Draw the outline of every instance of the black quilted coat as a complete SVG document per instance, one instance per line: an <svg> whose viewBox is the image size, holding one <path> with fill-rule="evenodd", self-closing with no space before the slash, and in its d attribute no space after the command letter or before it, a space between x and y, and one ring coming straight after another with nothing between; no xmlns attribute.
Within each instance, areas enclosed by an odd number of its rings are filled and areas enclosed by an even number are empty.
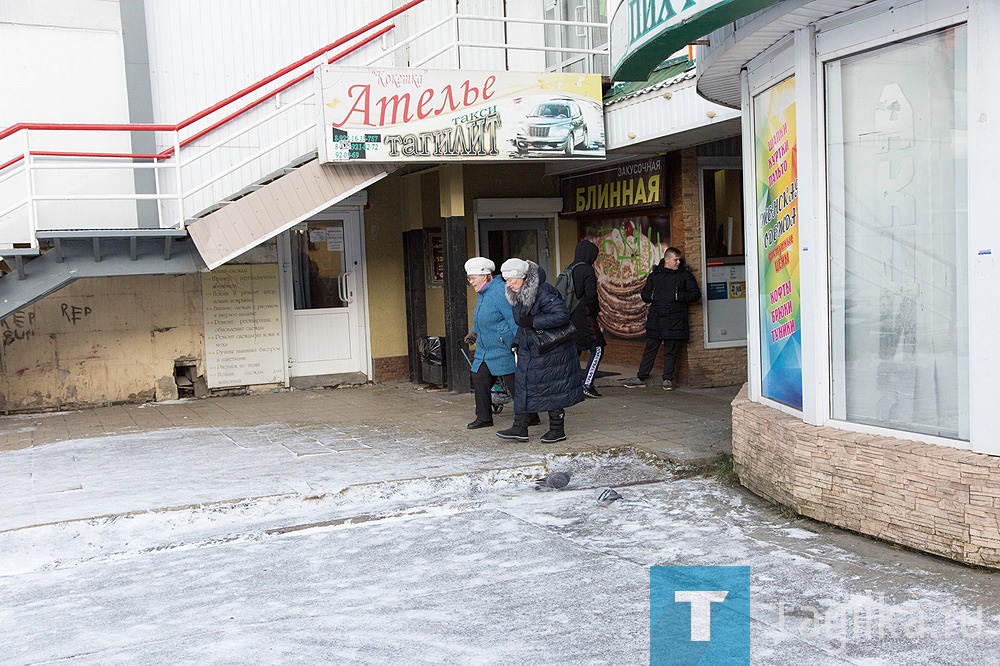
<svg viewBox="0 0 1000 666"><path fill-rule="evenodd" d="M583 401L582 381L575 341L572 337L564 344L543 354L539 352L529 331L520 325L514 341L517 346L517 366L515 375L514 412L518 414L549 411L568 407ZM533 319L533 327L540 330L559 327L570 321L565 304L555 287L545 282L545 274L535 263L528 261L529 269L520 291L514 292L508 287L506 291L507 300L511 303L515 322L521 322L523 314L530 314Z"/></svg>
<svg viewBox="0 0 1000 666"><path fill-rule="evenodd" d="M681 264L677 270L664 268L662 259L648 276L641 293L642 300L650 305L648 310L646 328L646 337L657 339L674 339L687 340L689 336L688 311L688 304L700 300L701 292L696 280L687 264Z"/></svg>

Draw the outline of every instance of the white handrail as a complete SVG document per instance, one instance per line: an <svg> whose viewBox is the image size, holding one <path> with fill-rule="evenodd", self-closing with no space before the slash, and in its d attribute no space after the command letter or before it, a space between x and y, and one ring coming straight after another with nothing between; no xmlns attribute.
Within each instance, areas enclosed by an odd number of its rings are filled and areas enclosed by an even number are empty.
<svg viewBox="0 0 1000 666"><path fill-rule="evenodd" d="M182 166L189 166L195 162L207 156L216 150L221 148L230 142L285 113L314 98L315 92L310 90L310 92L288 104L271 112L255 122L246 127L236 131L224 137L217 139L215 143L205 148L200 152L185 158L182 162Z"/></svg>
<svg viewBox="0 0 1000 666"><path fill-rule="evenodd" d="M246 166L265 154L285 144L290 140L307 132L315 130L315 123L312 123L276 141L245 159L230 166L230 168L216 175L185 192L183 198L186 198L204 189L209 185Z"/></svg>

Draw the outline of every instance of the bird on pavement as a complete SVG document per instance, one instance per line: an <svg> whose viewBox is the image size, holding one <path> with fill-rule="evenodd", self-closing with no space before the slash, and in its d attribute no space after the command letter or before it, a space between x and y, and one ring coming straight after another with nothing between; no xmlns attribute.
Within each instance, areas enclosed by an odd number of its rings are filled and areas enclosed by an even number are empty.
<svg viewBox="0 0 1000 666"><path fill-rule="evenodd" d="M622 495L610 487L597 489L596 497L597 501L600 506L607 507L611 505L615 501L622 498Z"/></svg>
<svg viewBox="0 0 1000 666"><path fill-rule="evenodd" d="M535 490L557 490L565 488L569 484L572 474L570 471L560 471L536 480Z"/></svg>

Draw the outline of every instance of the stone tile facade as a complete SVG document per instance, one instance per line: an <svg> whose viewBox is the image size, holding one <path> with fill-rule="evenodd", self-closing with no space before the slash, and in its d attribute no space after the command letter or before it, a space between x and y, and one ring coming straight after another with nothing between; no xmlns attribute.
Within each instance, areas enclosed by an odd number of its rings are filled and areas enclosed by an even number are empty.
<svg viewBox="0 0 1000 666"><path fill-rule="evenodd" d="M742 484L758 495L794 509L802 515L902 545L969 564L1000 568L1000 458L926 443L813 426L773 408L748 401L746 385L733 401L733 462Z"/></svg>

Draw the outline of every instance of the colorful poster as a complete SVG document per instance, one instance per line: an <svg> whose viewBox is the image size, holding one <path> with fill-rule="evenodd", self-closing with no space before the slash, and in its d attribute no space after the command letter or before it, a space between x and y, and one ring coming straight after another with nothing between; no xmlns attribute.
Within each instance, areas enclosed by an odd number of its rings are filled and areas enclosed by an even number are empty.
<svg viewBox="0 0 1000 666"><path fill-rule="evenodd" d="M754 128L756 171L756 220L760 295L761 395L798 409L802 409L801 315L799 251L800 246L797 222L797 156L794 77L790 77L754 98Z"/></svg>
<svg viewBox="0 0 1000 666"><path fill-rule="evenodd" d="M664 250L669 246L669 218L665 215L635 216L625 219L605 219L584 229L584 237L597 245L600 252L594 264L600 310L599 320L607 336L627 339L644 337L648 306L641 299L641 292L651 268L662 259Z"/></svg>
<svg viewBox="0 0 1000 666"><path fill-rule="evenodd" d="M601 76L596 74L370 68L326 66L317 69L322 133L318 151L322 162L498 161L512 159L605 159L605 144Z"/></svg>

